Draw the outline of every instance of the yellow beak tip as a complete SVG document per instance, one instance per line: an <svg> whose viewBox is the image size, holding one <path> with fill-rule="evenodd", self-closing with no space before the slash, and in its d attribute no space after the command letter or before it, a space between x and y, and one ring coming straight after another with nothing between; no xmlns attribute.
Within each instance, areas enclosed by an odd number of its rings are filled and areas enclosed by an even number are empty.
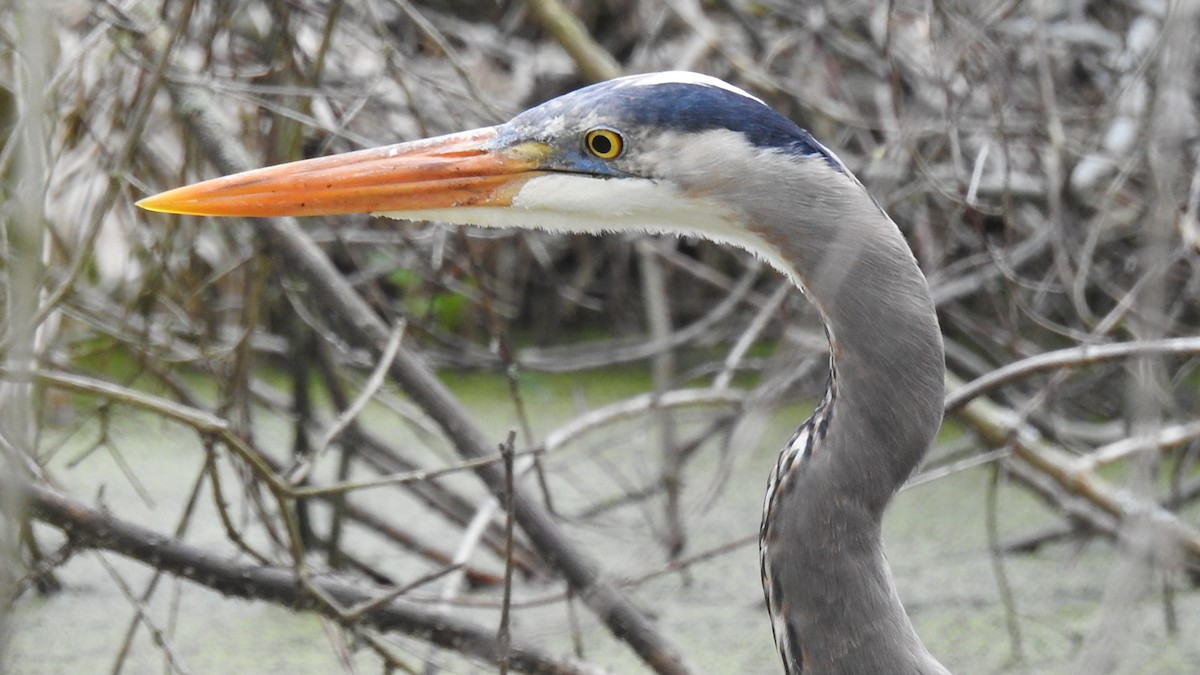
<svg viewBox="0 0 1200 675"><path fill-rule="evenodd" d="M135 202L135 206L144 210L162 213L170 213L171 211L163 205L161 204L156 195L156 196L145 197Z"/></svg>
<svg viewBox="0 0 1200 675"><path fill-rule="evenodd" d="M188 207L189 201L172 197L172 191L165 192L145 197L135 202L135 206L146 211L168 214L187 215L208 215L202 208Z"/></svg>

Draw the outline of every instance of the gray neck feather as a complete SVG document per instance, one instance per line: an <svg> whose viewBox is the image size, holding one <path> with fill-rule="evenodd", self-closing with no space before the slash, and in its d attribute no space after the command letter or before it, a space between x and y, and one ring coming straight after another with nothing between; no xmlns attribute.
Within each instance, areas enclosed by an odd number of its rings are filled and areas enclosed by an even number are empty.
<svg viewBox="0 0 1200 675"><path fill-rule="evenodd" d="M740 171L735 166L721 172L722 182L708 186L698 179L686 187L692 194L719 191L724 203L738 205L750 228L786 261L829 327L836 379L826 435L815 439L810 457L800 458L774 495L771 516L764 520L763 565L777 596L771 603L784 616L775 618L776 639L785 654L789 673L945 673L918 639L896 593L880 539L880 518L887 503L920 461L940 425L944 385L943 343L928 286L900 232L856 181L831 169L826 162L762 152Z"/></svg>

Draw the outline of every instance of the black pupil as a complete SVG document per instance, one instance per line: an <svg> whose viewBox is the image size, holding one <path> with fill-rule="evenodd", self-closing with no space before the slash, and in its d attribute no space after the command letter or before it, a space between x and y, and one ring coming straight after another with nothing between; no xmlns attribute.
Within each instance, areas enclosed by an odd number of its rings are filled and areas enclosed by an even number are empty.
<svg viewBox="0 0 1200 675"><path fill-rule="evenodd" d="M613 148L613 143L612 139L602 134L595 134L592 139L592 148L598 155L606 155L612 152Z"/></svg>

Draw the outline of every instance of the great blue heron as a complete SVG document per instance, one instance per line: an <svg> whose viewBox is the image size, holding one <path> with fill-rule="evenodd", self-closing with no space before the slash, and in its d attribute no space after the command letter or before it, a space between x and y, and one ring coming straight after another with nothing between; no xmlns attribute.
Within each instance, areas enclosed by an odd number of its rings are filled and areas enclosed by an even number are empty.
<svg viewBox="0 0 1200 675"><path fill-rule="evenodd" d="M941 423L943 394L944 348L928 285L898 228L833 153L761 100L718 79L693 73L669 72L619 78L560 96L494 127L260 169L169 191L138 202L145 209L184 214L244 216L310 215L369 212L403 219L574 232L641 231L692 235L751 250L805 291L824 320L831 349L830 378L824 399L783 449L769 479L760 531L761 574L775 638L787 673L947 673L923 646L898 598L881 542L881 516L888 502L922 457Z"/></svg>

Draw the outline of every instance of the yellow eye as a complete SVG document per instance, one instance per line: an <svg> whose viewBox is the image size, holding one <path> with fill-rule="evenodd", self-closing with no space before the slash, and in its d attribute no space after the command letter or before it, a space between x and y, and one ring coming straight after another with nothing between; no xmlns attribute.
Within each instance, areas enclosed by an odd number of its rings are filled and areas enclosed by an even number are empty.
<svg viewBox="0 0 1200 675"><path fill-rule="evenodd" d="M588 151L598 158L608 160L617 158L623 152L623 139L620 134L612 130L604 128L596 128L587 132L585 136L585 145Z"/></svg>

